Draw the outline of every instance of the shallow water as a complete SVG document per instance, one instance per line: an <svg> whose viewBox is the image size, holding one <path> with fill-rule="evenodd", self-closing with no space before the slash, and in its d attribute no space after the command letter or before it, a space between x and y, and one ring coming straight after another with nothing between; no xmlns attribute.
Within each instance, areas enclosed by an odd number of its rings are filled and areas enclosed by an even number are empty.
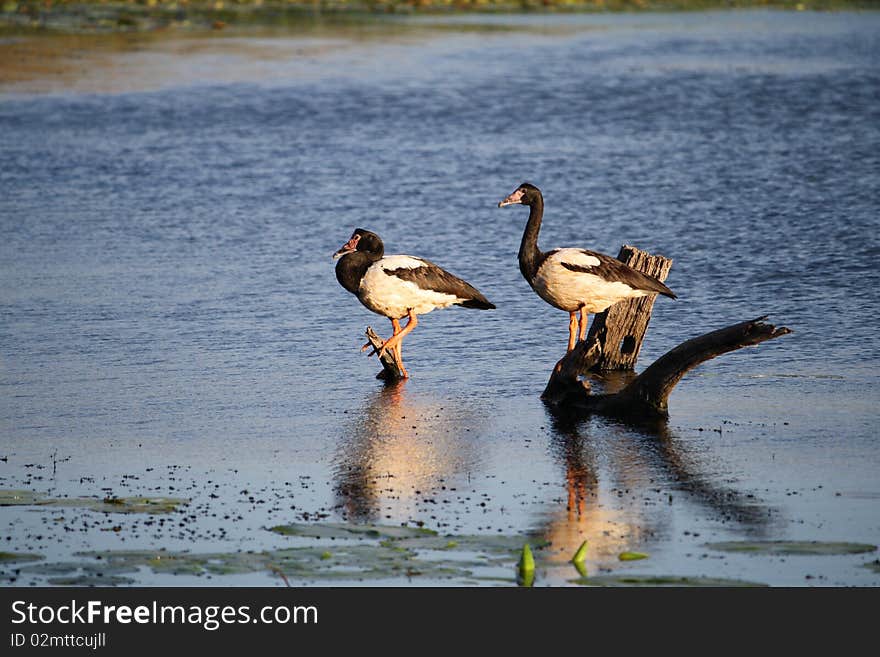
<svg viewBox="0 0 880 657"><path fill-rule="evenodd" d="M132 548L205 551L270 550L292 545L266 527L305 520L418 523L446 534L544 534L553 544L540 554L536 585L562 584L578 575L565 560L587 539L589 572L724 577L781 585L879 585L880 574L862 566L877 555L778 557L711 552L706 542L757 539L880 542L877 343L880 151L880 13L748 12L662 15L468 17L414 20L363 36L253 35L211 40L183 38L83 50L88 66L5 75L1 86L0 241L0 488L26 488L56 496L158 495L193 499L189 509L167 519L24 507L0 508L5 548L67 562L79 550ZM652 433L597 418L572 427L554 422L538 397L567 339L567 317L535 297L519 274L515 257L527 210L495 206L524 179L541 186L547 203L541 246L581 246L614 254L623 242L675 259L668 283L680 298L658 300L640 362L643 366L686 338L764 313L794 334L702 365L674 389L668 428ZM386 334L390 327L337 285L330 256L358 225L378 231L390 252L426 256L478 286L499 308L491 313L452 308L425 316L404 345L411 381L389 390L373 378L378 364L358 351L366 324ZM271 572L211 578L145 573L141 584L284 584ZM649 552L647 561L618 562L618 553ZM15 585L42 581L3 571ZM387 583L444 584L415 577Z"/></svg>

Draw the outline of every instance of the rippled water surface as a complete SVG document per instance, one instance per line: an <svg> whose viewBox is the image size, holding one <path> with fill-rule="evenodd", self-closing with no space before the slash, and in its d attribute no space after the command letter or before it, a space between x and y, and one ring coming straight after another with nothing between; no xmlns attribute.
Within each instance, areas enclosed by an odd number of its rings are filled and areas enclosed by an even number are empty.
<svg viewBox="0 0 880 657"><path fill-rule="evenodd" d="M191 498L189 509L163 524L142 517L11 507L0 510L4 550L35 552L63 561L79 550L135 548L223 551L273 549L287 544L265 527L312 520L423 524L444 533L542 533L552 541L535 584L562 584L577 575L565 562L586 538L589 571L727 577L779 585L880 584L880 574L863 566L875 556L775 557L714 553L704 543L746 539L880 542L880 457L877 329L880 239L880 13L734 13L421 19L358 33L185 38L76 49L83 66L42 50L46 67L3 74L0 90L0 488L30 489L56 496L165 495ZM573 427L557 424L538 399L552 367L565 348L568 318L536 297L518 272L516 254L528 211L495 206L524 179L541 186L547 203L541 246L581 246L613 254L625 242L675 259L668 282L680 299L659 299L640 363L643 367L685 338L764 314L795 333L703 364L671 393L669 427L653 433L595 418ZM336 284L331 256L357 226L377 231L390 252L425 256L477 285L499 308L489 313L453 308L426 315L404 345L411 381L387 391L374 377L378 364L358 351L367 324L386 334L391 327ZM269 572L212 579L219 584L281 585ZM207 584L206 579L143 574L140 583ZM647 552L647 561L618 562L623 550Z"/></svg>

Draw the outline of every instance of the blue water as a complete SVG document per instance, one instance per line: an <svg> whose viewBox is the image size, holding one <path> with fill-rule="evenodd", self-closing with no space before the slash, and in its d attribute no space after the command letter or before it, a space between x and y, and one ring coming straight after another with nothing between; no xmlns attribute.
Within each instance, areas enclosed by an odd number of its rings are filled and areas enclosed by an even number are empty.
<svg viewBox="0 0 880 657"><path fill-rule="evenodd" d="M155 85L82 92L68 79L47 91L0 86L0 457L0 487L77 495L183 493L209 511L191 519L192 535L62 532L38 514L10 506L0 516L9 549L41 551L61 558L89 547L180 547L265 549L282 543L259 528L309 513L394 524L417 521L440 530L474 533L544 531L564 553L588 538L595 547L590 568L735 577L774 584L880 584L862 557L705 559L704 541L752 538L880 542L878 342L880 225L880 13L753 12L676 15L467 17L408 21L406 30L304 60L278 56L262 75L198 73ZM624 242L674 259L668 283L680 299L658 299L640 366L689 337L763 314L794 334L706 363L683 380L670 397L670 428L658 436L595 418L575 427L556 426L538 397L567 340L567 316L540 301L519 274L515 256L528 211L495 206L524 179L541 187L547 204L541 246L579 246L614 254ZM425 315L403 349L412 380L389 392L373 377L379 366L358 351L366 324L386 334L391 327L336 284L331 256L357 226L381 234L388 252L425 256L475 284L499 309L487 313L455 308ZM219 541L211 508L246 510ZM651 552L648 561L620 565L614 557L625 548ZM561 584L574 575L561 567L541 573L537 583ZM259 490L279 503L255 506L241 490ZM216 46L239 57L244 38ZM172 464L187 471L185 487L168 472ZM488 22L511 30L474 31L473 25ZM278 584L268 576L236 583ZM587 500L578 514L572 490Z"/></svg>

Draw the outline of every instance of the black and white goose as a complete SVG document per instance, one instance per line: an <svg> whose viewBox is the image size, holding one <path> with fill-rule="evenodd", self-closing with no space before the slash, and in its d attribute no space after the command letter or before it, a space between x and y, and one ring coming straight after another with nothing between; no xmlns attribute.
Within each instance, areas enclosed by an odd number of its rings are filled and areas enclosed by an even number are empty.
<svg viewBox="0 0 880 657"><path fill-rule="evenodd" d="M375 233L358 228L353 233L349 241L333 255L338 259L335 269L337 279L344 288L357 296L361 303L371 311L389 318L393 327L393 336L384 341L379 354L390 350L405 378L409 376L403 366L401 342L418 324L417 316L439 308L458 305L468 308L487 309L496 308L476 288L428 260L408 255L384 255L384 242ZM408 317L407 325L401 329L400 319Z"/></svg>
<svg viewBox="0 0 880 657"><path fill-rule="evenodd" d="M660 294L675 299L676 295L660 281L626 265L615 258L596 252L575 248L563 248L542 252L537 245L543 214L544 203L541 191L531 183L522 183L515 191L499 203L499 207L520 204L530 206L530 215L522 239L518 257L521 272L535 292L548 303L570 313L568 351L573 349L577 340L583 340L586 333L588 314L601 312L621 300L655 294Z"/></svg>

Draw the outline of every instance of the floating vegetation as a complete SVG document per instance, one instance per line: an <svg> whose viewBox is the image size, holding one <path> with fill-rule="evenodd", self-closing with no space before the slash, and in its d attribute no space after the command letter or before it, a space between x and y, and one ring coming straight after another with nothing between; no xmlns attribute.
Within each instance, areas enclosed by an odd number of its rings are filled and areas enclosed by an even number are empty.
<svg viewBox="0 0 880 657"><path fill-rule="evenodd" d="M383 539L381 545L390 549L403 550L460 551L496 555L509 555L518 553L522 549L524 539L537 549L545 548L550 542L538 535L510 535L488 534L466 535L441 535L430 529L419 527L334 523L301 523L274 526L268 530L282 535L321 539Z"/></svg>
<svg viewBox="0 0 880 657"><path fill-rule="evenodd" d="M331 552L318 547L320 559L326 561L343 561L347 552L360 549L360 556L370 559L389 559L391 567L405 567L408 574L459 577L466 577L472 573L466 569L497 566L510 562L520 552L520 561L517 567L517 582L528 587L533 580L535 563L529 542L539 549L549 545L549 541L539 536L471 535L439 535L436 531L419 527L335 523L283 524L269 530L284 535L330 540L381 539L377 547L356 543L340 550L336 548ZM381 576L384 570L367 568L366 577ZM291 548L291 550L307 550L298 554L309 556L311 548ZM444 565L436 559L442 555L450 562ZM291 574L282 565L281 570L286 576ZM316 573L325 578L327 572ZM383 552L370 553L371 549ZM386 568L383 575L389 576Z"/></svg>
<svg viewBox="0 0 880 657"><path fill-rule="evenodd" d="M620 575L606 575L590 577L585 577L569 581L577 585L606 587L619 586L649 586L656 587L660 586L677 587L759 587L768 586L765 584L740 580L710 577L688 576L648 575L618 574Z"/></svg>
<svg viewBox="0 0 880 657"><path fill-rule="evenodd" d="M135 573L138 569L136 565L130 564L114 564L87 562L60 562L58 563L42 563L26 566L19 569L18 575L47 576L47 584L62 586L112 586L135 583L133 579L121 576L122 574Z"/></svg>
<svg viewBox="0 0 880 657"><path fill-rule="evenodd" d="M874 560L874 561L863 564L863 567L868 569L876 573L880 573L880 560Z"/></svg>
<svg viewBox="0 0 880 657"><path fill-rule="evenodd" d="M283 535L323 539L382 538L390 539L413 538L421 538L427 536L436 536L437 532L429 529L417 527L335 523L295 523L271 527L270 531Z"/></svg>
<svg viewBox="0 0 880 657"><path fill-rule="evenodd" d="M704 544L707 548L723 552L766 555L811 555L816 556L872 553L878 548L874 545L861 543L841 542L797 541L732 541L730 542L717 542Z"/></svg>
<svg viewBox="0 0 880 657"><path fill-rule="evenodd" d="M33 491L23 490L0 489L0 506L30 505L39 504L42 497Z"/></svg>
<svg viewBox="0 0 880 657"><path fill-rule="evenodd" d="M25 562L38 561L44 559L45 557L41 555L28 553L20 553L0 551L0 564Z"/></svg>
<svg viewBox="0 0 880 657"><path fill-rule="evenodd" d="M626 551L619 554L617 558L621 561L634 561L639 560L646 559L650 556L648 554L644 553L630 551Z"/></svg>
<svg viewBox="0 0 880 657"><path fill-rule="evenodd" d="M100 560L109 570L147 568L158 574L205 576L203 575L228 575L267 572L282 573L285 577L302 581L325 580L376 580L418 576L434 578L463 578L471 575L465 564L457 563L452 565L418 559L413 552L394 550L381 545L363 544L350 544L330 552L321 547L299 547L259 552L213 553L197 553L154 551L113 551L81 553L77 555Z"/></svg>
<svg viewBox="0 0 880 657"><path fill-rule="evenodd" d="M114 576L104 576L98 575L82 575L51 578L48 580L48 584L59 586L113 586L127 584L133 584L134 580L126 577Z"/></svg>
<svg viewBox="0 0 880 657"><path fill-rule="evenodd" d="M217 576L262 573L273 573L295 582L398 580L402 578L452 579L460 584L478 577L491 577L512 565L520 551L519 571L524 575L516 580L528 587L534 579L535 559L528 541L542 547L549 542L530 536L499 536L495 535L441 536L429 529L401 526L362 525L338 523L281 525L270 528L274 533L311 539L307 545L258 552L206 553L174 552L163 550L117 550L77 552L80 561L32 564L20 568L21 575L49 577L48 583L55 585L113 585L134 583L124 575L146 570L156 574L194 576ZM498 580L513 585L514 579L509 577Z"/></svg>
<svg viewBox="0 0 880 657"><path fill-rule="evenodd" d="M178 510L178 507L189 503L189 499L164 497L106 497L101 499L93 498L50 498L33 491L21 490L0 489L0 506L30 506L53 507L71 507L107 513L136 513L159 514L168 513Z"/></svg>
<svg viewBox="0 0 880 657"><path fill-rule="evenodd" d="M43 563L22 567L19 572L30 574L36 574L50 576L70 575L79 573L96 576L102 576L137 572L138 567L118 564L109 565L100 563L80 562L56 562L54 563Z"/></svg>
<svg viewBox="0 0 880 657"><path fill-rule="evenodd" d="M522 548L524 541L528 541L531 547L535 549L541 549L547 547L551 542L538 535L524 535L478 534L476 535L454 535L442 536L438 535L431 537L403 539L394 541L396 546L410 549L437 550L453 550L470 551L498 555L509 555L518 553Z"/></svg>

